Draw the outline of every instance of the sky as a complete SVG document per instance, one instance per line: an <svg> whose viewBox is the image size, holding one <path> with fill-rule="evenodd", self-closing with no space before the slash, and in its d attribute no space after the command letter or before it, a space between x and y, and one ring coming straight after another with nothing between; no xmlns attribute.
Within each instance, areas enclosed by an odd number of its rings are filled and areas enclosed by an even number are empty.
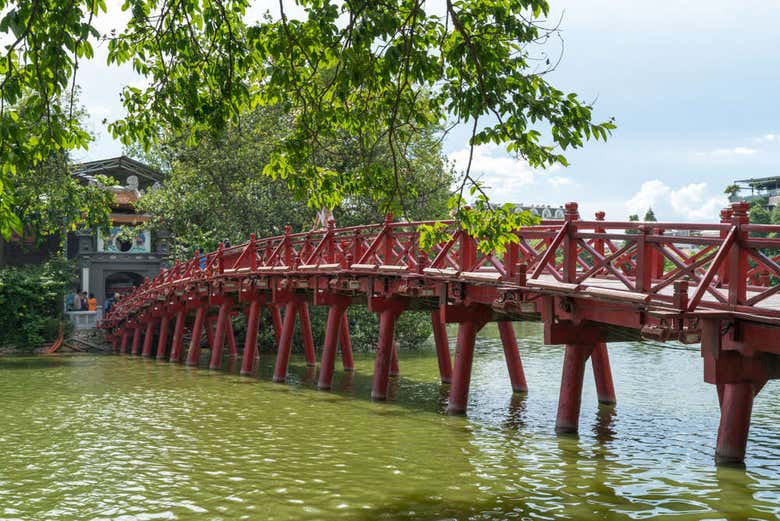
<svg viewBox="0 0 780 521"><path fill-rule="evenodd" d="M664 3L633 0L550 0L553 21L562 17L563 60L547 80L562 90L576 92L583 100L594 100L594 117L599 122L614 116L618 127L607 143L591 141L582 149L566 152L570 167L535 171L497 146L478 146L472 170L490 189L491 197L498 202L561 205L571 200L579 203L582 217L592 217L595 211L605 210L608 219L622 219L651 207L660 221L715 221L726 200L722 190L735 179L780 175L780 33L776 26L780 16L780 0L690 0ZM89 128L97 138L87 151L74 154L76 160L93 160L120 155L123 146L110 138L103 122L123 116L119 95L122 85L142 83L129 67L107 69L105 44L97 49L95 59L80 68L81 99L90 114ZM468 128L456 128L444 142L445 152L456 165L464 166L468 157ZM102 32L122 27L127 17L115 7L96 21ZM277 3L262 1L254 4L250 15L256 19ZM558 56L560 43L546 49L551 56Z"/></svg>

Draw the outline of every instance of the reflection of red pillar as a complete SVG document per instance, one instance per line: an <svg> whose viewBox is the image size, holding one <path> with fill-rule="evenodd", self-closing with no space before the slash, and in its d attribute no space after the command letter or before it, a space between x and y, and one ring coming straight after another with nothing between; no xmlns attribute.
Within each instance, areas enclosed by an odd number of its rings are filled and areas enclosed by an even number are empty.
<svg viewBox="0 0 780 521"><path fill-rule="evenodd" d="M286 378L292 342L292 338L294 330L296 311L296 303L291 301L286 306L281 337L278 346L275 366L273 378L273 382L281 383L285 382Z"/></svg>
<svg viewBox="0 0 780 521"><path fill-rule="evenodd" d="M281 314L279 306L275 305L268 305L270 311L275 334L276 343L279 344L281 340L282 325L282 321Z"/></svg>
<svg viewBox="0 0 780 521"><path fill-rule="evenodd" d="M198 366L200 355L200 346L207 310L207 306L201 306L196 309L196 312L194 322L192 329L192 336L187 356L186 365L191 366Z"/></svg>
<svg viewBox="0 0 780 521"><path fill-rule="evenodd" d="M174 329L170 358L170 361L176 363L181 363L183 355L183 338L186 319L186 310L178 310L176 317L176 323Z"/></svg>
<svg viewBox="0 0 780 521"><path fill-rule="evenodd" d="M314 342L312 332L308 305L305 301L298 304L299 320L303 342L306 364L311 367L316 366L316 356Z"/></svg>
<svg viewBox="0 0 780 521"><path fill-rule="evenodd" d="M372 400L386 400L388 387L389 375L392 357L395 324L400 312L396 309L391 308L385 310L380 313L379 338L375 360L374 375L371 396Z"/></svg>
<svg viewBox="0 0 780 521"><path fill-rule="evenodd" d="M448 338L445 324L441 317L439 310L431 312L432 327L437 355L440 377L442 383L450 383L452 378L452 365L449 348Z"/></svg>
<svg viewBox="0 0 780 521"><path fill-rule="evenodd" d="M326 326L326 332L322 352L318 385L318 389L327 390L331 388L335 362L336 351L342 320L346 310L346 305L339 302L331 305L329 311Z"/></svg>
<svg viewBox="0 0 780 521"><path fill-rule="evenodd" d="M233 303L229 300L225 300L220 304L219 308L216 326L216 330L211 347L209 369L220 369L222 364L222 350L226 334L226 327L230 320L230 313Z"/></svg>
<svg viewBox="0 0 780 521"><path fill-rule="evenodd" d="M716 460L720 463L741 463L744 459L750 424L754 391L752 382L742 382L724 385L716 451Z"/></svg>
<svg viewBox="0 0 780 521"><path fill-rule="evenodd" d="M161 320L159 333L159 337L157 347L156 359L161 361L166 359L166 355L168 339L170 316L168 315L164 315Z"/></svg>
<svg viewBox="0 0 780 521"><path fill-rule="evenodd" d="M141 330L141 325L134 326L133 337L131 355L139 355L140 346Z"/></svg>
<svg viewBox="0 0 780 521"><path fill-rule="evenodd" d="M391 363L389 372L389 376L399 376L400 374L398 355L398 345L396 341L393 341L392 348Z"/></svg>
<svg viewBox="0 0 780 521"><path fill-rule="evenodd" d="M512 322L498 322L498 327L503 347L506 362L513 391L525 393L528 389L513 327Z"/></svg>
<svg viewBox="0 0 780 521"><path fill-rule="evenodd" d="M469 321L459 324L458 335L456 345L455 359L452 382L447 410L448 414L465 414L467 407L473 358L475 341L477 333L481 326L473 321Z"/></svg>
<svg viewBox="0 0 780 521"><path fill-rule="evenodd" d="M250 375L253 371L254 363L257 353L257 337L260 311L261 309L259 301L256 299L251 301L249 308L247 319L247 328L242 359L242 366L240 371L242 375Z"/></svg>
<svg viewBox="0 0 780 521"><path fill-rule="evenodd" d="M120 354L127 354L128 344L129 342L130 332L128 328L124 328L122 331L121 343L120 350Z"/></svg>
<svg viewBox="0 0 780 521"><path fill-rule="evenodd" d="M581 405L581 397L585 366L587 360L595 345L589 344L570 344L565 347L565 352L556 423L556 431L562 433L577 432Z"/></svg>
<svg viewBox="0 0 780 521"><path fill-rule="evenodd" d="M354 371L354 365L351 340L350 335L348 317L346 313L344 313L341 320L339 336L339 342L341 349L343 370L347 371Z"/></svg>
<svg viewBox="0 0 780 521"><path fill-rule="evenodd" d="M593 369L599 403L611 405L616 403L616 398L606 343L602 342L597 342L591 355L591 361Z"/></svg>

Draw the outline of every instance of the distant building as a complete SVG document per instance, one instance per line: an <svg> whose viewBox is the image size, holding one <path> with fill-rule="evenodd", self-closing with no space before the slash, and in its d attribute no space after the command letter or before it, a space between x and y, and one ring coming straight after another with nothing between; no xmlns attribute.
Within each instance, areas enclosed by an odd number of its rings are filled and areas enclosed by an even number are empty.
<svg viewBox="0 0 780 521"><path fill-rule="evenodd" d="M771 209L780 204L780 176L772 176L774 177L754 178L733 181L733 185L738 189L729 195L729 201L732 202L742 201L751 202L764 198L768 199L767 208Z"/></svg>
<svg viewBox="0 0 780 521"><path fill-rule="evenodd" d="M161 173L131 158L123 156L115 158L77 164L73 174L85 182L94 182L94 176L101 175L112 177L120 184L114 187L115 202L110 215L112 227L108 235L87 230L68 235L68 257L77 259L80 284L84 291L94 293L99 303L103 303L106 297L115 293L126 293L143 281L145 277L155 277L166 263L169 250L169 241L167 235L159 234L155 238L147 229L126 237L121 234L122 227L132 227L148 221L149 215L136 213L133 204L143 192L159 185L163 178Z"/></svg>
<svg viewBox="0 0 780 521"><path fill-rule="evenodd" d="M563 220L565 216L564 207L562 206L539 205L519 203L514 205L517 211L530 211L531 214L545 220Z"/></svg>
<svg viewBox="0 0 780 521"><path fill-rule="evenodd" d="M152 189L162 181L163 174L135 160L123 156L115 158L76 164L72 174L84 183L94 183L96 174L111 177L120 184L112 188L115 200L110 215L112 226L109 234L105 236L92 230L83 230L67 233L65 241L67 257L77 261L80 288L95 295L100 306L108 295L128 292L146 278L156 276L167 261L169 242L166 234L159 234L155 237L147 230L127 237L121 236L120 231L122 226L131 227L148 221L150 216L136 213L133 204L144 191ZM43 262L57 251L61 237L49 237L43 243L36 246L34 238L18 236L7 242L0 241L0 265L16 266Z"/></svg>

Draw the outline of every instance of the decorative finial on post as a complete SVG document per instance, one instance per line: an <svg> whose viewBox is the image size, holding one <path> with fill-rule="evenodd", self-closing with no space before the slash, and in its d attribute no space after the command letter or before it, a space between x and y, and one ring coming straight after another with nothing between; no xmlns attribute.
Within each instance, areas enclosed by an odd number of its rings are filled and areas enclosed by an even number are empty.
<svg viewBox="0 0 780 521"><path fill-rule="evenodd" d="M748 213L750 204L746 202L736 202L731 204L732 214L732 224L747 224L749 221L749 217Z"/></svg>
<svg viewBox="0 0 780 521"><path fill-rule="evenodd" d="M578 203L574 202L569 202L565 204L565 220L570 221L579 219Z"/></svg>
<svg viewBox="0 0 780 521"><path fill-rule="evenodd" d="M595 212L596 221L604 221L605 219L605 212L603 211L599 211Z"/></svg>

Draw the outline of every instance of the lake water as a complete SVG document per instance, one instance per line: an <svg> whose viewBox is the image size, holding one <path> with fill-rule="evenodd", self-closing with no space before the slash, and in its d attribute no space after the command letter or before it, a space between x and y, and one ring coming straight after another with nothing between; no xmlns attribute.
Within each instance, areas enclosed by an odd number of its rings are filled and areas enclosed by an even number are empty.
<svg viewBox="0 0 780 521"><path fill-rule="evenodd" d="M586 376L579 436L557 436L554 430L563 348L542 345L539 324L517 324L518 338L530 391L526 397L512 394L496 329L488 327L478 339L467 417L445 416L447 388L438 384L437 364L432 344L415 353L401 352L401 377L392 380L390 402L376 403L369 401L373 355L357 356L355 374L335 372L333 392L317 392L315 374L305 369L303 358L293 358L288 385L271 384L273 355L264 355L258 378L118 356L62 356L0 359L0 520L307 519L638 519L776 519L780 513L780 386L770 381L756 400L745 469L715 467L713 455L719 415L715 388L702 382L702 362L697 349L636 343L609 344L618 401L616 408L598 407L590 368Z"/></svg>

